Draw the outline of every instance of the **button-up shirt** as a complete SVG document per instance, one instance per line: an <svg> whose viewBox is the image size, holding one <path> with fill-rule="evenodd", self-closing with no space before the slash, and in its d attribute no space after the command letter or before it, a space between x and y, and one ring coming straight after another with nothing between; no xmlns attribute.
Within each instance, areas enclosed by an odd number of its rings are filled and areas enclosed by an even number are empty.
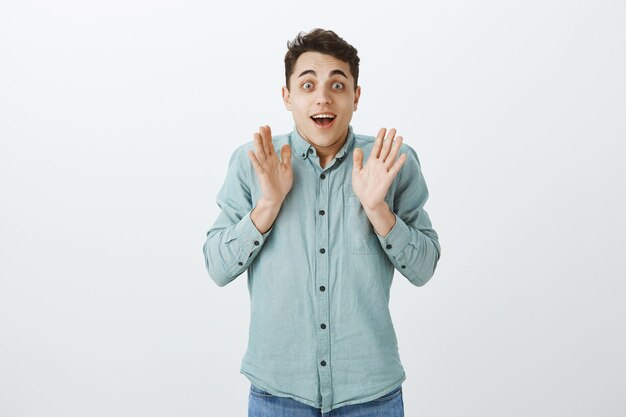
<svg viewBox="0 0 626 417"><path fill-rule="evenodd" d="M377 235L352 188L353 149L362 148L366 162L376 137L356 134L350 125L345 144L323 169L315 148L300 136L296 128L289 134L272 136L272 141L278 156L284 143L292 148L293 183L271 228L262 235L252 222L250 214L263 192L246 151L255 149L252 141L237 148L230 159L226 179L217 197L220 214L208 233L203 249L208 273L219 286L224 286L246 271L251 313L248 344L240 370L254 385L276 396L289 397L325 412L342 406L370 401L395 390L406 378L399 356L396 336L389 310L390 289L395 269L416 286L423 286L432 276L441 253L438 237L424 208L428 192L416 152L404 142L399 151L408 157L384 198L395 217L395 224L386 236Z"/></svg>

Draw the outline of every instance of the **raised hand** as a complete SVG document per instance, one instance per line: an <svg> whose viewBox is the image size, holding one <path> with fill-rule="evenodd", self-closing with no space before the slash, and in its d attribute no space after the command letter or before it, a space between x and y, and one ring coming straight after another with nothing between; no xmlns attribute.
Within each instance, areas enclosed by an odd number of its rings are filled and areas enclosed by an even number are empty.
<svg viewBox="0 0 626 417"><path fill-rule="evenodd" d="M402 154L396 161L402 141L402 137L398 136L394 141L396 130L391 128L385 139L386 128L381 128L377 136L370 155L364 167L362 166L363 160L363 152L361 148L356 148L353 154L353 160L352 183L353 190L366 210L374 210L384 203L384 199L391 184L406 160L406 154Z"/></svg>
<svg viewBox="0 0 626 417"><path fill-rule="evenodd" d="M278 158L273 146L270 127L266 125L259 128L259 133L254 133L254 142L255 152L250 150L247 152L259 180L262 192L262 198L267 205L280 206L293 185L293 174L291 162L291 156L292 154L290 146L286 144L281 148L281 159Z"/></svg>

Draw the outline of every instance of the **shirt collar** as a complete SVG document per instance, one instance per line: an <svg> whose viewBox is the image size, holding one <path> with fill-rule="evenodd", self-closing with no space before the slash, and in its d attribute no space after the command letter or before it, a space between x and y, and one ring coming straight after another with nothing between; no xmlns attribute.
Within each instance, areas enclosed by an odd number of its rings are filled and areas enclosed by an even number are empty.
<svg viewBox="0 0 626 417"><path fill-rule="evenodd" d="M316 149L299 134L295 125L291 134L291 140L293 149L295 152L295 156L303 160L311 156L316 155ZM354 141L354 135L352 126L349 124L348 129L347 137L342 147L335 156L336 160L342 161L351 149Z"/></svg>

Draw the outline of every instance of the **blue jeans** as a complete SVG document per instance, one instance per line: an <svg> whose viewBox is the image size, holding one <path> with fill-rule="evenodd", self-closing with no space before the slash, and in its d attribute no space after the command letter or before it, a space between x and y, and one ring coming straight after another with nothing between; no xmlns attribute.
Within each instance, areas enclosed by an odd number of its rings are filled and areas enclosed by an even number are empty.
<svg viewBox="0 0 626 417"><path fill-rule="evenodd" d="M248 410L248 417L404 417L404 410L401 386L389 393L377 399L365 403L343 406L326 413L322 414L319 408L312 407L290 398L275 396L251 384L249 397Z"/></svg>

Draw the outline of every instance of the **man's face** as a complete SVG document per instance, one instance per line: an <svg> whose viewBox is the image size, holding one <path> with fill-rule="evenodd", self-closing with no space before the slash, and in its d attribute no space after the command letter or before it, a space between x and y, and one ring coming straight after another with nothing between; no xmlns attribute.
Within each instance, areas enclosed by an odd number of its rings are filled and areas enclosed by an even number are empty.
<svg viewBox="0 0 626 417"><path fill-rule="evenodd" d="M283 87L282 92L285 105L287 110L291 111L298 131L301 136L319 149L332 148L342 144L347 134L348 127L353 113L357 108L360 92L359 86L355 93L354 80L348 63L337 59L332 56L316 52L304 52L297 60L290 78L290 89Z"/></svg>

